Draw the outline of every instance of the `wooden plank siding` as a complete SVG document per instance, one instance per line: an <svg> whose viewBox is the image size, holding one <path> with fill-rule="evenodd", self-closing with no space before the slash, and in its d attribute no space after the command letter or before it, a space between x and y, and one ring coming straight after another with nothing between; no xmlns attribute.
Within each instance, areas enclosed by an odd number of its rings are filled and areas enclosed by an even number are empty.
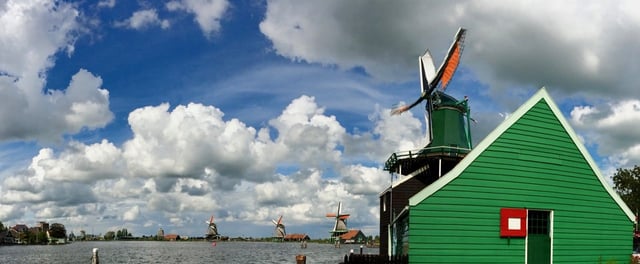
<svg viewBox="0 0 640 264"><path fill-rule="evenodd" d="M405 179L403 175L398 175L402 180L393 184L392 189L387 189L380 197L380 206L379 210L380 214L380 243L379 252L384 255L387 255L389 250L388 237L388 226L392 221L391 219L395 217L402 212L409 203L409 198L419 192L439 178L438 172L446 173L451 170L459 162L460 158L454 157L441 157L436 156L427 158L419 158L420 164L413 166L412 170L407 170L409 174L428 163L429 168L422 173ZM411 163L406 161L403 163Z"/></svg>
<svg viewBox="0 0 640 264"><path fill-rule="evenodd" d="M518 119L499 135L460 172L447 183L410 208L409 215L409 263L525 263L526 238L501 238L499 228L500 208L522 208L552 211L552 263L595 263L611 261L628 263L632 247L632 233L633 223L617 201L610 195L578 146L543 96Z"/></svg>

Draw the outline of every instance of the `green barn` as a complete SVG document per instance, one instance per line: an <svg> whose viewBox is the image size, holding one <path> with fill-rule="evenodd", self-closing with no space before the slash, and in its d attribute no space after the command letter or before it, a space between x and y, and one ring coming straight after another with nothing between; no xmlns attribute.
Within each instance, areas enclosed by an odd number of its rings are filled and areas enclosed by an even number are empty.
<svg viewBox="0 0 640 264"><path fill-rule="evenodd" d="M601 175L593 159L563 116L544 88L542 88L481 142L447 173L408 199L408 205L393 218L390 231L394 255L408 255L411 263L628 263L632 249L634 215Z"/></svg>

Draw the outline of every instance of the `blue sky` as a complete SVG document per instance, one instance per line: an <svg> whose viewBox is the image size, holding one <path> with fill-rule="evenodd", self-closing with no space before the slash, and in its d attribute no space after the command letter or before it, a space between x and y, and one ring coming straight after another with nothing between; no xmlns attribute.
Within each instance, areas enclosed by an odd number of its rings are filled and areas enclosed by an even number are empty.
<svg viewBox="0 0 640 264"><path fill-rule="evenodd" d="M226 1L222 0L128 1L0 1L0 170L0 220L7 225L23 224L32 225L41 220L64 223L70 231L91 230L100 233L125 227L135 235L153 235L158 229L195 237L206 232L205 221L214 214L221 233L232 236L270 236L273 230L271 221L281 215L289 233L306 233L315 238L327 237L333 223L324 216L342 200L344 211L351 214L349 226L375 236L378 232L378 195L389 183L389 175L381 166L393 151L416 149L425 145L425 125L420 106L400 116L389 116L390 109L400 102L412 102L418 95L417 57L429 47L438 65L458 27L466 27L468 33L461 64L447 92L458 98L468 94L473 117L479 122L472 127L476 144L539 88L545 86L595 158L603 174L610 177L616 168L631 167L640 161L640 96L637 91L638 54L640 15L635 2L565 1L544 6L526 1L410 1L389 3L384 1Z"/></svg>

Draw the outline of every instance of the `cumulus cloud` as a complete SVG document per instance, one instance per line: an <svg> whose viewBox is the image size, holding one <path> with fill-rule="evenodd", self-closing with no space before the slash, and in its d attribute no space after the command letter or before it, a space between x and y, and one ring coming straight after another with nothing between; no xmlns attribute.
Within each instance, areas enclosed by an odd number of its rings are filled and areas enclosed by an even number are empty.
<svg viewBox="0 0 640 264"><path fill-rule="evenodd" d="M221 29L221 24L220 22L230 6L230 3L226 0L183 0L179 1L171 1L166 4L166 8L170 11L184 11L192 14L195 16L194 20L195 20L206 37L209 38Z"/></svg>
<svg viewBox="0 0 640 264"><path fill-rule="evenodd" d="M166 29L170 27L170 22L166 19L160 19L155 9L148 9L144 10L135 11L130 18L120 21L115 22L115 26L128 28L138 30L144 29L148 28L152 26L159 26L163 29Z"/></svg>
<svg viewBox="0 0 640 264"><path fill-rule="evenodd" d="M95 129L105 126L114 117L109 108L109 92L102 88L102 79L81 68L75 75L66 90L48 89L43 93L47 70L53 66L55 53L66 51L69 55L73 52L75 40L82 27L78 22L79 13L73 5L62 2L41 0L42 1L5 1L0 4L0 44L0 81L0 121L4 124L0 129L0 140L36 140L48 142L59 141L62 134L79 132L83 128Z"/></svg>
<svg viewBox="0 0 640 264"><path fill-rule="evenodd" d="M140 213L140 209L138 205L132 207L124 213L122 219L125 221L133 221L135 220L139 217Z"/></svg>
<svg viewBox="0 0 640 264"><path fill-rule="evenodd" d="M19 207L15 205L10 204L6 204L0 203L0 219L17 219L23 216L24 214L24 210L19 209Z"/></svg>
<svg viewBox="0 0 640 264"><path fill-rule="evenodd" d="M116 3L116 0L102 0L98 2L97 6L101 8L111 8L115 7Z"/></svg>
<svg viewBox="0 0 640 264"><path fill-rule="evenodd" d="M135 176L155 178L158 190L169 191L179 178L206 179L217 186L231 188L242 180L263 181L269 179L270 175L263 172L273 170L273 165L263 161L262 156L266 155L264 148L270 142L263 142L256 139L256 130L235 119L227 121L222 119L223 113L216 108L199 104L190 104L186 106L178 106L170 113L168 104L163 104L156 107L147 107L136 110L129 115L129 122L134 133L134 138L124 144L124 156L128 161L128 168ZM250 160L258 161L246 163Z"/></svg>
<svg viewBox="0 0 640 264"><path fill-rule="evenodd" d="M598 151L600 155L608 157L605 170L614 173L616 168L625 167L631 167L640 163L640 100L634 99L630 99L607 104L575 106L570 114L572 124L581 134L587 144L598 144Z"/></svg>
<svg viewBox="0 0 640 264"><path fill-rule="evenodd" d="M377 219L377 211L369 208L377 206L377 193L387 184L388 176L381 168L344 163L345 138L351 137L336 118L325 114L325 109L317 104L312 96L302 96L291 101L278 117L272 119L267 127L257 129L246 125L237 119L225 119L221 109L199 104L178 105L171 111L168 104L135 109L128 118L134 136L119 147L106 140L91 144L71 142L59 152L49 148L43 148L26 169L5 179L0 186L2 188L0 213L14 217L20 216L24 213L14 208L30 203L29 210L39 210L38 216L47 218L68 217L78 213L93 214L107 222L113 218L142 224L133 228L154 224L145 219L156 217L167 218L175 225L192 225L210 214L229 222L248 222L260 225L284 213L289 224L325 223L324 213L335 208L338 201L343 201L355 220L372 226L371 219ZM392 125L400 127L415 127L418 121L408 115L395 120L379 119L377 127ZM363 148L376 148L402 138L378 136L385 139L385 144L370 144ZM415 139L422 136L405 134ZM363 208L355 204L367 204Z"/></svg>

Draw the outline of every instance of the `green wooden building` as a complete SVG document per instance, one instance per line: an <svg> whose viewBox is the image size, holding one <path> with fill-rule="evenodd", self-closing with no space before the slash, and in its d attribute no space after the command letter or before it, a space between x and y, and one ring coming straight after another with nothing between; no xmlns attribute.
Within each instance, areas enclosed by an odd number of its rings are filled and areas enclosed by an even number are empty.
<svg viewBox="0 0 640 264"><path fill-rule="evenodd" d="M593 159L563 116L544 88L542 88L481 142L448 172L409 198L408 205L395 215L390 230L392 254L408 254L410 263L627 263L631 255L634 217L632 212L609 185L599 171Z"/></svg>

